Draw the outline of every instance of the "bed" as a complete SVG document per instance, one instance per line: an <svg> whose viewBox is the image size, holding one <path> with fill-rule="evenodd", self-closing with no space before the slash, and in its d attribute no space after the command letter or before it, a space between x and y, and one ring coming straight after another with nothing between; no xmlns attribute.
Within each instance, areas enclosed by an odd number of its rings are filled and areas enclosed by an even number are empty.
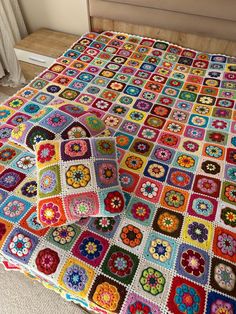
<svg viewBox="0 0 236 314"><path fill-rule="evenodd" d="M2 263L9 269L17 269L38 280L48 288L53 289L67 299L97 313L153 313L233 313L236 306L236 241L235 237L236 215L236 134L235 114L236 84L236 58L227 56L203 53L155 39L107 31L100 34L92 32L84 35L49 68L0 106L0 136L1 140L0 155L0 254ZM104 121L107 127L107 135L113 135L117 138L120 179L125 196L127 210L114 218L94 218L82 219L73 225L56 228L43 228L36 220L35 196L37 192L34 156L27 150L9 141L9 137L14 125L33 116L37 119L48 108L59 108L68 105L74 105L85 111L89 109ZM47 253L53 261L50 274L45 271L45 257ZM88 253L86 247L79 249L88 240L96 246ZM25 110L33 110L37 106L41 108L39 112L30 114ZM68 236L66 246L62 238L66 232ZM52 85L60 86L56 92Z"/></svg>

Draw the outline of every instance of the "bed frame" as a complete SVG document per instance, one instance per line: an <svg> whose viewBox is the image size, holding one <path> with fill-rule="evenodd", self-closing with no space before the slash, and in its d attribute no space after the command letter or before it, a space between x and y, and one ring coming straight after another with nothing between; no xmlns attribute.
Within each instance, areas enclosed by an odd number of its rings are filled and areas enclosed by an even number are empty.
<svg viewBox="0 0 236 314"><path fill-rule="evenodd" d="M187 7L185 0L177 0L175 1L147 0L89 0L89 8L91 23L91 31L101 32L107 30L136 34L144 36L161 39L194 49L206 52L219 53L229 55L236 55L236 15L233 13L236 12L236 2L231 0L224 1L220 0L215 0L213 9L204 0L194 1L190 0Z"/></svg>

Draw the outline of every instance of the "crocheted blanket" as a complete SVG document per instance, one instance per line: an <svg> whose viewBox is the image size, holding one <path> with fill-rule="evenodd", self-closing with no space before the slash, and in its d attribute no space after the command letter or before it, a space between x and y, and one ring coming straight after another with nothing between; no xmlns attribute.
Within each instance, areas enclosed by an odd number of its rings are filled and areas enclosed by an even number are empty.
<svg viewBox="0 0 236 314"><path fill-rule="evenodd" d="M45 286L53 288L68 300L72 300L98 313L156 313L234 313L236 306L236 241L235 237L236 215L236 113L235 109L236 89L236 58L199 52L162 41L132 35L109 32L100 34L92 33L85 34L49 68L27 86L0 106L0 203L0 254L9 268L18 269L43 282ZM104 121L107 127L106 136L113 135L117 138L120 179L126 201L126 212L114 217L97 217L81 219L78 223L52 228L43 227L37 220L36 207L37 192L34 154L26 149L8 141L13 127L32 117L37 120L58 108L72 115L75 106L82 110L91 110Z"/></svg>

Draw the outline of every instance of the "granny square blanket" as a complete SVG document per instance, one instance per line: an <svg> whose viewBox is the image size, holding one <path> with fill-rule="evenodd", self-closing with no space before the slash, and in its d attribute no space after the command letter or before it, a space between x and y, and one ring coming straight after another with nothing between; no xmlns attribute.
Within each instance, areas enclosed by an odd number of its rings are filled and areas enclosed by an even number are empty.
<svg viewBox="0 0 236 314"><path fill-rule="evenodd" d="M11 268L16 268L58 292L67 299L78 303L98 313L144 314L177 313L197 314L236 313L236 239L235 235L236 219L236 112L235 108L236 90L236 58L199 52L162 41L131 35L112 32L105 32L101 34L91 33L85 34L48 69L14 96L0 106L0 139L0 254L5 265ZM56 112L56 121L60 120L63 111L72 117L78 112L90 110L106 123L105 136L116 136L121 183L125 198L126 210L121 214L114 217L95 217L82 219L77 223L54 227L44 227L37 221L36 204L37 189L34 152L9 141L12 129L32 117L36 120Z"/></svg>

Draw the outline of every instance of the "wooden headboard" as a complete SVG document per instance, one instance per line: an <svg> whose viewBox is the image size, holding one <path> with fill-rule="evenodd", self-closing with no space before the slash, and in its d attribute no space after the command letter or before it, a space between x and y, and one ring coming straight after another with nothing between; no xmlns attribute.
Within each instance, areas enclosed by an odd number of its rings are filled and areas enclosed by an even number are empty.
<svg viewBox="0 0 236 314"><path fill-rule="evenodd" d="M236 54L236 0L216 0L212 1L200 0L121 0L89 0L91 23L92 29L96 31L109 30L107 29L118 31L132 33L158 38L194 48L203 51L223 53L234 55Z"/></svg>

